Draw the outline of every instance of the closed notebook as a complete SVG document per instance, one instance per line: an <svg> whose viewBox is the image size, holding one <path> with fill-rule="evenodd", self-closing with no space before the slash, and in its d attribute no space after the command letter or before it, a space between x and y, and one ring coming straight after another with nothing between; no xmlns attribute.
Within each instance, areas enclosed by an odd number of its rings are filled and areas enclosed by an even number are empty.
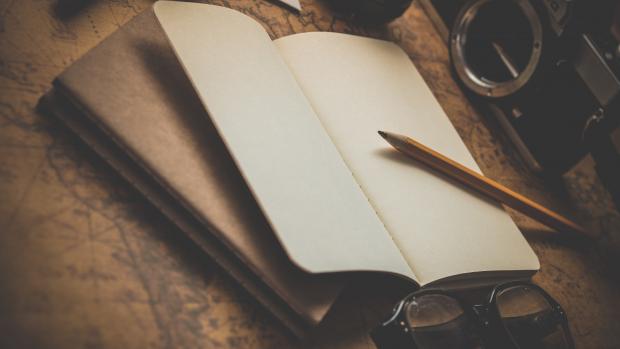
<svg viewBox="0 0 620 349"><path fill-rule="evenodd" d="M291 264L262 215L228 154L176 59L152 11L148 10L132 20L72 65L55 80L53 91L42 100L42 104L61 119L197 243L252 294L296 333L301 335L324 317L345 283L333 277L310 275Z"/></svg>

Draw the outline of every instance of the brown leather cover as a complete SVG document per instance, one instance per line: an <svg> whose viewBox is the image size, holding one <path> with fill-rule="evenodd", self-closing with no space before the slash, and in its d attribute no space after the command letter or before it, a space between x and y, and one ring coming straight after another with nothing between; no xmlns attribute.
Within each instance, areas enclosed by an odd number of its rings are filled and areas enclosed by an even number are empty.
<svg viewBox="0 0 620 349"><path fill-rule="evenodd" d="M152 11L147 10L120 29L62 73L54 82L54 91L45 98L51 110L132 183L151 201L263 303L291 327L302 327L319 324L343 287L342 277L307 274L292 264L277 241L215 130L175 57Z"/></svg>

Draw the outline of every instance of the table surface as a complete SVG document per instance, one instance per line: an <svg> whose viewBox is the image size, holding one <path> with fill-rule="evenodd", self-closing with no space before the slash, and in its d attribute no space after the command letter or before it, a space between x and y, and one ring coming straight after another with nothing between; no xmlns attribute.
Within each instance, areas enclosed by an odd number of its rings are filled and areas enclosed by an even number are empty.
<svg viewBox="0 0 620 349"><path fill-rule="evenodd" d="M347 290L325 321L330 330L303 343L296 340L268 313L104 163L57 122L35 112L35 104L56 75L124 23L151 5L152 1L130 0L64 1L85 6L74 11L61 11L55 0L0 0L0 347L5 348L167 348L190 347L273 348L277 347L372 348L366 334L375 315L355 293ZM578 348L620 348L620 217L592 170L592 160L587 158L564 177L545 181L528 172L494 122L480 115L466 100L450 76L447 49L417 2L402 17L385 27L367 28L351 24L318 1L302 1L304 9L300 16L270 2L241 0L211 2L237 9L259 20L274 38L302 31L337 31L382 38L398 42L417 66L486 175L603 233L600 240L593 242L573 241L551 233L543 226L514 212L510 212L541 260L541 271L533 278L565 307ZM359 287L367 297L373 297L373 287Z"/></svg>

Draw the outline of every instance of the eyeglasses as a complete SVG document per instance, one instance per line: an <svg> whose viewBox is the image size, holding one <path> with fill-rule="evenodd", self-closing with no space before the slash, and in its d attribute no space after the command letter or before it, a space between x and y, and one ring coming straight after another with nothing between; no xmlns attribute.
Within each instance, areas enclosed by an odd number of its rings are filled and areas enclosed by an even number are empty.
<svg viewBox="0 0 620 349"><path fill-rule="evenodd" d="M496 286L490 293L485 304L477 305L468 305L456 296L444 291L436 289L421 290L413 293L397 304L392 315L388 320L372 331L371 335L378 349L488 349L493 348L542 349L573 349L574 345L565 313L559 304L541 288L534 284L521 282L511 282Z"/></svg>

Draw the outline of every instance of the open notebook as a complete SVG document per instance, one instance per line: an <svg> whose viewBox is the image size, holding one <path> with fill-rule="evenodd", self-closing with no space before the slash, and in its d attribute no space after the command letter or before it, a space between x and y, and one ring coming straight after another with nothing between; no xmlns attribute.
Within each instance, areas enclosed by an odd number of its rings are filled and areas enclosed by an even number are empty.
<svg viewBox="0 0 620 349"><path fill-rule="evenodd" d="M205 4L159 1L153 8L179 60L258 205L288 256L300 268L311 273L325 273L351 271L376 271L396 274L422 285L437 282L483 282L490 279L524 277L533 273L540 267L537 258L513 222L498 203L485 199L398 154L376 134L379 129L407 135L475 170L480 171L447 117L405 53L391 42L334 33L308 33L289 36L272 41L261 25L237 11Z"/></svg>

